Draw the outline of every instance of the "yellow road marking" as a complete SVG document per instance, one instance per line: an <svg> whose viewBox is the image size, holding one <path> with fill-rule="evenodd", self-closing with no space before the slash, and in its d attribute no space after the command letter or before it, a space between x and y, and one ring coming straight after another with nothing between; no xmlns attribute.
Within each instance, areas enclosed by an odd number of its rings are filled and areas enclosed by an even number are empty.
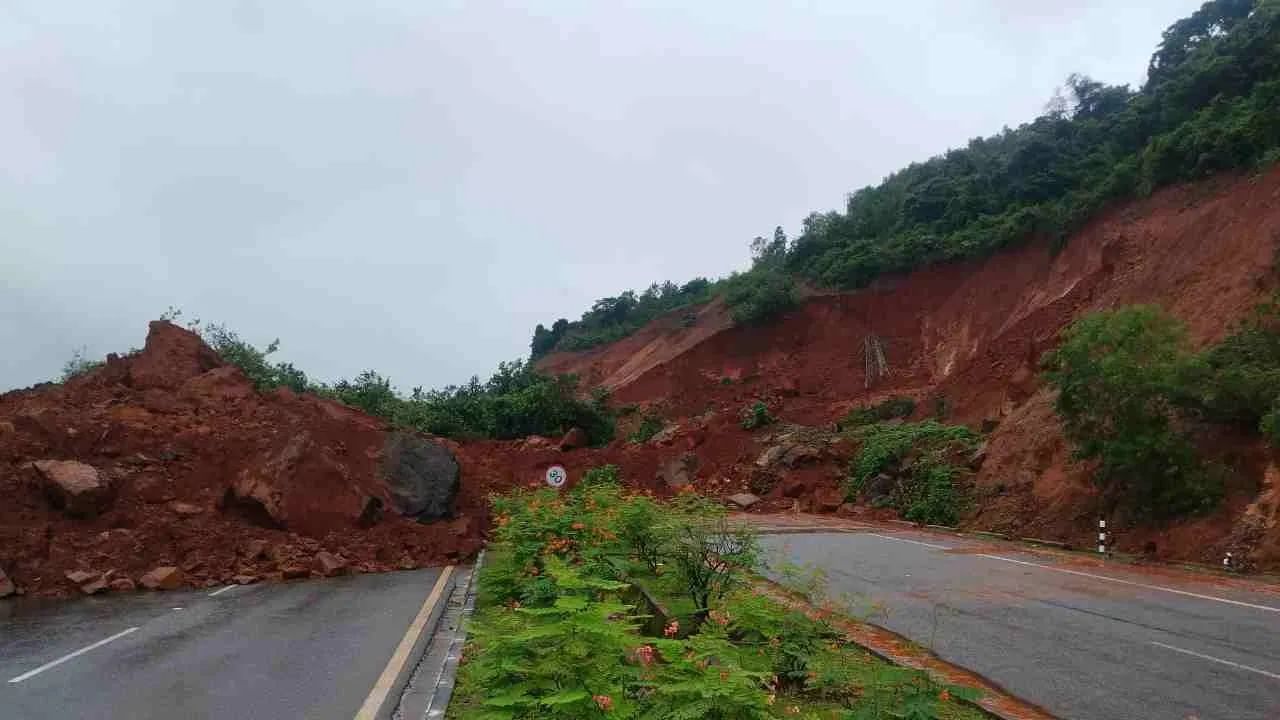
<svg viewBox="0 0 1280 720"><path fill-rule="evenodd" d="M422 632L441 596L454 567L451 565L444 568L427 598L368 696L355 716L355 720L374 720L404 667L409 655Z"/></svg>

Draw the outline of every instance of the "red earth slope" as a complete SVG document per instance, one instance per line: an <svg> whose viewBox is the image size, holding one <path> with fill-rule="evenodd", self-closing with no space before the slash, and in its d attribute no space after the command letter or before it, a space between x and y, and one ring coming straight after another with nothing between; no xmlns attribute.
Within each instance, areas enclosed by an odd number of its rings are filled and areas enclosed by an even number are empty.
<svg viewBox="0 0 1280 720"><path fill-rule="evenodd" d="M538 362L546 370L578 373L590 382L611 388L618 403L658 404L669 418L705 417L705 412L734 412L757 397L767 398L782 419L808 425L830 423L851 408L895 394L915 395L929 412L941 398L954 422L998 424L990 437L988 457L976 479L977 507L967 521L970 525L1086 543L1094 525L1097 500L1085 468L1071 462L1047 393L1036 374L1039 359L1066 325L1084 313L1134 303L1157 303L1186 322L1194 342L1201 345L1216 340L1276 285L1274 263L1280 240L1280 167L1259 176L1217 178L1203 183L1166 189L1148 198L1114 207L1074 235L1059 253L1040 241L1009 249L985 259L930 267L907 275L884 278L862 291L813 297L780 319L761 327L732 327L715 303L701 309L697 326L685 329L672 317L660 319L629 339L584 353L557 353ZM1120 537L1121 547L1151 549L1162 556L1213 561L1231 546L1251 553L1262 565L1280 564L1280 532L1276 528L1270 478L1277 475L1270 454L1257 444L1215 436L1202 439L1236 470L1225 506L1216 514L1163 528L1131 527ZM863 344L871 334L881 340L889 366L889 376L867 383ZM739 443L709 463L714 473L733 451L747 459L750 445ZM839 468L832 468L821 481L830 486ZM723 434L734 435L734 427L721 422ZM703 445L715 446L717 430Z"/></svg>

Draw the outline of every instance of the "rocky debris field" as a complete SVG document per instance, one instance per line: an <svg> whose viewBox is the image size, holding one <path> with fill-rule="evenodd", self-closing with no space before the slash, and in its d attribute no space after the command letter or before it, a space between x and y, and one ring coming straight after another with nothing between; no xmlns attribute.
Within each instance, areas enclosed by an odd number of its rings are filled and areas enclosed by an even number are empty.
<svg viewBox="0 0 1280 720"><path fill-rule="evenodd" d="M482 541L484 510L480 486L464 484L452 443L390 429L378 420L335 402L282 389L260 394L236 367L223 363L197 335L164 321L152 323L144 349L128 356L109 356L103 367L59 385L50 384L0 395L0 590L0 595L66 596L147 588L167 589L411 568L461 560L477 551Z"/></svg>

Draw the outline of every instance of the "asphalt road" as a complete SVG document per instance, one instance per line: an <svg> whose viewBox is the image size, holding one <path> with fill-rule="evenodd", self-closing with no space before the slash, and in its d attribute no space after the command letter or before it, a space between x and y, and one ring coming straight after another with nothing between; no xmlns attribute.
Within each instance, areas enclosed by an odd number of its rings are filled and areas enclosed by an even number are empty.
<svg viewBox="0 0 1280 720"><path fill-rule="evenodd" d="M941 658L977 672L1016 695L1070 720L1274 720L1280 717L1280 595L1245 589L1207 579L1197 582L1175 572L1151 573L1090 560L1027 552L1010 545L993 546L949 535L872 528L863 532L772 535L764 537L775 558L825 569L831 597L857 597L866 619L934 650ZM879 603L884 610L867 614L869 603Z"/></svg>
<svg viewBox="0 0 1280 720"><path fill-rule="evenodd" d="M415 571L208 590L104 596L53 603L0 603L0 718L224 718L278 720L292 718L351 720L360 710L423 607L441 570ZM64 662L31 674L45 665L78 652Z"/></svg>

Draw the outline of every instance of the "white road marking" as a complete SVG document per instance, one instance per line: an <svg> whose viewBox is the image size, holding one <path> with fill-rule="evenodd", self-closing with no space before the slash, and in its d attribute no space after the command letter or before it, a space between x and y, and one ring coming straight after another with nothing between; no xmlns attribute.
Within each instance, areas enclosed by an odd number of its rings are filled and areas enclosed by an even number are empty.
<svg viewBox="0 0 1280 720"><path fill-rule="evenodd" d="M1262 675L1273 679L1280 680L1280 675L1246 665L1227 660L1222 659L1185 649L1154 641L1150 641L1150 644L1170 650L1191 656Z"/></svg>
<svg viewBox="0 0 1280 720"><path fill-rule="evenodd" d="M434 608L438 603L448 579L455 567L451 565L444 568L432 589L370 693L355 716L355 720L374 720L408 659L409 655L426 625Z"/></svg>
<svg viewBox="0 0 1280 720"><path fill-rule="evenodd" d="M28 679L88 652L137 631L140 627L131 627L123 631L68 654L28 672L8 680L9 683L18 683Z"/></svg>
<svg viewBox="0 0 1280 720"><path fill-rule="evenodd" d="M891 540L919 545L935 549L946 550L951 550L949 546L938 545L915 540L888 535L873 533L861 533L863 534L881 538Z"/></svg>
<svg viewBox="0 0 1280 720"><path fill-rule="evenodd" d="M1006 562L1105 581L1109 582L1165 592L1205 600L1276 613L1280 613L1280 608L1203 594L1162 586L1133 581L1102 575L1035 563L989 554L978 554L975 556Z"/></svg>
<svg viewBox="0 0 1280 720"><path fill-rule="evenodd" d="M210 597L215 597L221 594L230 591L240 586L238 585L228 585L216 591L207 594Z"/></svg>

